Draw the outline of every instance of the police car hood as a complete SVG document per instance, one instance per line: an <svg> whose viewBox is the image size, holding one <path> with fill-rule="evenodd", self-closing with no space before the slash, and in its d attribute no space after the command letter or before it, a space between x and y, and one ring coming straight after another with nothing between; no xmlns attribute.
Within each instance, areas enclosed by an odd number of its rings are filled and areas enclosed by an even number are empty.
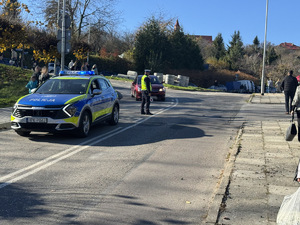
<svg viewBox="0 0 300 225"><path fill-rule="evenodd" d="M18 101L18 104L26 105L43 107L48 106L55 106L62 105L70 103L77 101L78 98L82 98L83 96L84 95L72 94L32 94L25 96Z"/></svg>

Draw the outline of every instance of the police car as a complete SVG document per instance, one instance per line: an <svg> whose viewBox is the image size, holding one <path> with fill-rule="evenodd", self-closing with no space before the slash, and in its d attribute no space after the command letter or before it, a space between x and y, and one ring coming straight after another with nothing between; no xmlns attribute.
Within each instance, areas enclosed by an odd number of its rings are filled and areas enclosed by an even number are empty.
<svg viewBox="0 0 300 225"><path fill-rule="evenodd" d="M112 86L109 80L102 76L98 75L94 75L93 71L61 71L60 76L54 77L48 80L42 85L36 89L33 93L20 98L14 106L11 116L11 127L18 134L22 136L27 136L33 131L40 131L53 133L63 131L73 131L77 136L82 137L88 136L91 126L100 121L107 121L112 125L116 125L119 120L119 112L120 106L117 93Z"/></svg>

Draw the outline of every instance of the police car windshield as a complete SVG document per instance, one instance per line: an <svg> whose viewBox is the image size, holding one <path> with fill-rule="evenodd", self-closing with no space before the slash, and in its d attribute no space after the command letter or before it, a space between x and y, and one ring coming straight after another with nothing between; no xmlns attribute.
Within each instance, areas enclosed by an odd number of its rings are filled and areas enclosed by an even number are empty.
<svg viewBox="0 0 300 225"><path fill-rule="evenodd" d="M161 84L161 83L155 75L151 75L149 76L150 78L151 84ZM141 79L143 75L139 75L138 78L138 84L141 84Z"/></svg>
<svg viewBox="0 0 300 225"><path fill-rule="evenodd" d="M89 80L87 79L50 79L41 86L35 93L42 94L85 94L88 86Z"/></svg>

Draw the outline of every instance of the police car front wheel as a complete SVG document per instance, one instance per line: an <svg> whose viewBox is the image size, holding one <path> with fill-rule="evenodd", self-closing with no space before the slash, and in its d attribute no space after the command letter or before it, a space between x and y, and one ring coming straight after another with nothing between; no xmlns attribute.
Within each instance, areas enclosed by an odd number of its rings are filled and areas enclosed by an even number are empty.
<svg viewBox="0 0 300 225"><path fill-rule="evenodd" d="M112 112L111 117L109 121L110 124L112 125L116 125L118 123L119 119L119 107L116 105L114 105Z"/></svg>
<svg viewBox="0 0 300 225"><path fill-rule="evenodd" d="M78 133L76 134L80 137L87 137L89 133L91 125L91 119L90 115L86 110L82 115L81 119L80 120L80 124L78 128Z"/></svg>

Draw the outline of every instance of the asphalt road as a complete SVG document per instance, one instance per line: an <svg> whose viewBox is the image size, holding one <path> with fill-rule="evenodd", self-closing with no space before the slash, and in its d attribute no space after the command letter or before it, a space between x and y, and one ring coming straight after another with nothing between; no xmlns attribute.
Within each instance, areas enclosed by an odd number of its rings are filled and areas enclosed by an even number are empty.
<svg viewBox="0 0 300 225"><path fill-rule="evenodd" d="M89 138L80 139L65 135L60 137L45 133L34 133L28 138L18 136L13 130L0 131L0 224L99 224L103 225L116 224L200 224L204 222L226 160L227 153L244 118L236 118L240 108L244 106L249 95L222 93L197 93L168 90L165 102L154 101L151 105L152 116L140 115L140 103L130 97L129 83L113 81L114 86L125 96L121 101L120 121L117 126L101 125L92 128Z"/></svg>

